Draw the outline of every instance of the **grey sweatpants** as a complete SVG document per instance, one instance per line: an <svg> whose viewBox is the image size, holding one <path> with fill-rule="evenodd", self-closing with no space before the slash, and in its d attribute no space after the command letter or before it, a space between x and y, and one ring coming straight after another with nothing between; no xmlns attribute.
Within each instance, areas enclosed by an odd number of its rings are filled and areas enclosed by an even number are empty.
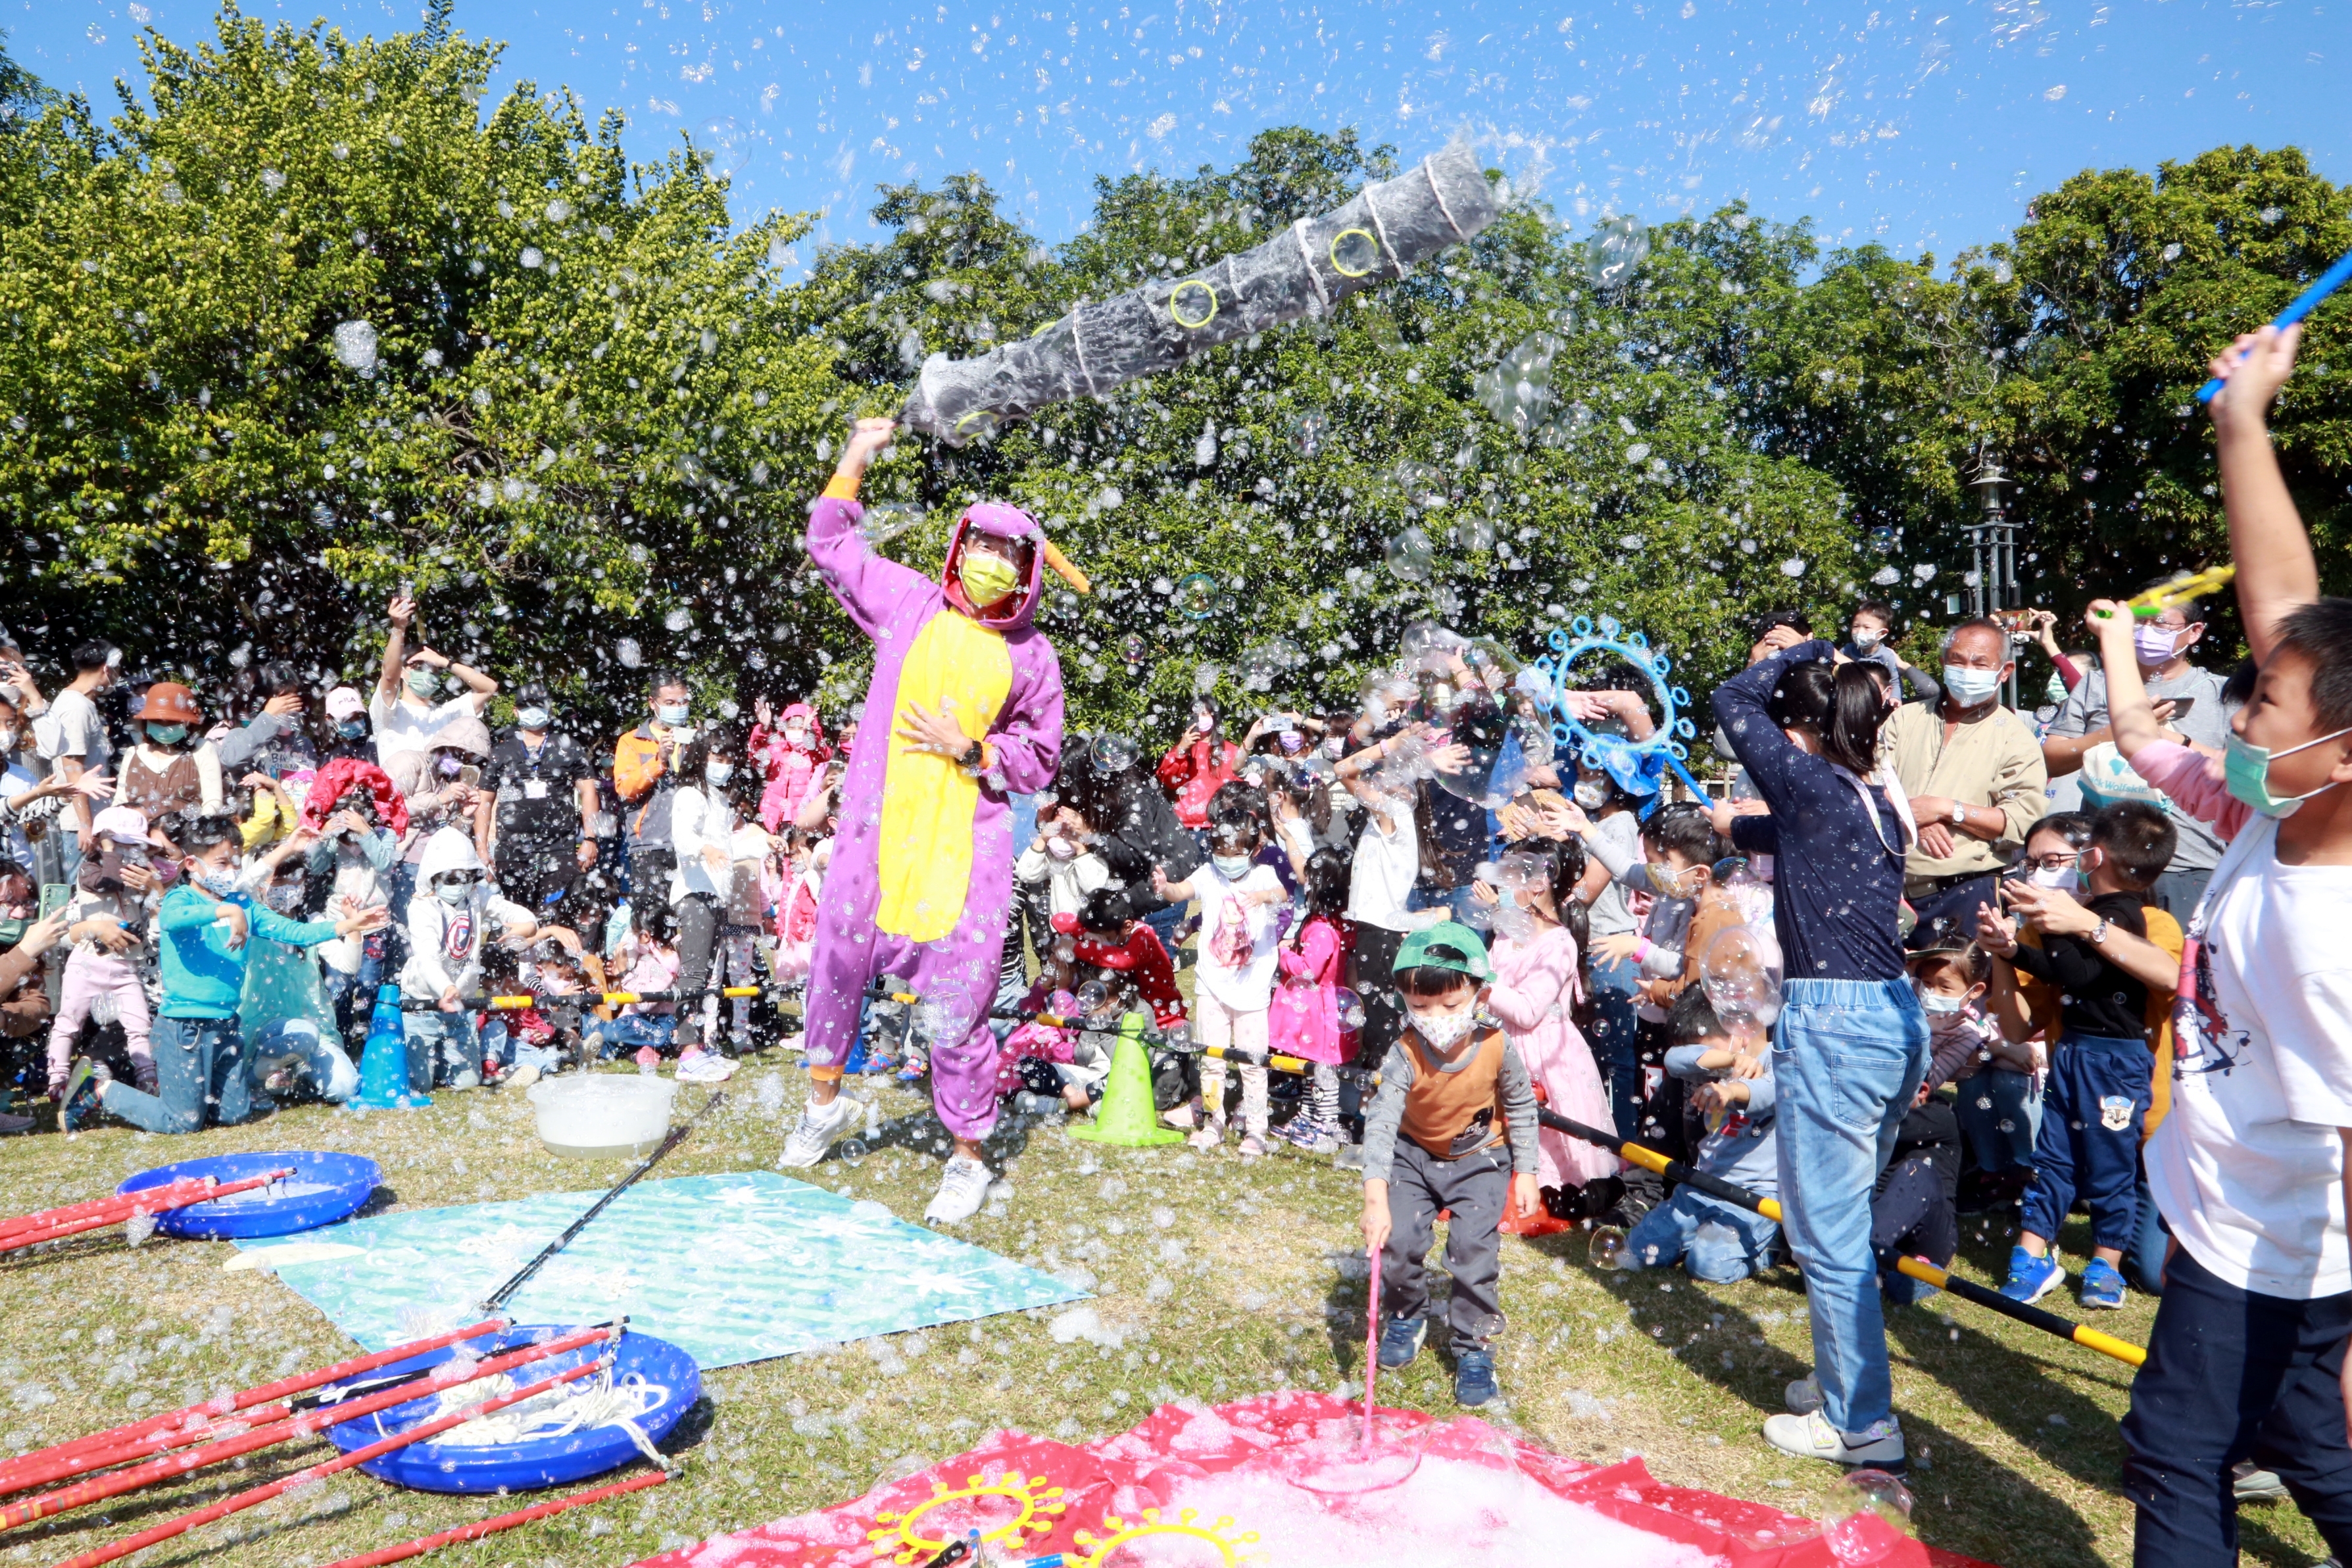
<svg viewBox="0 0 2352 1568"><path fill-rule="evenodd" d="M1436 1159L1410 1139L1398 1138L1388 1189L1391 1231L1382 1257L1382 1306L1389 1317L1411 1320L1427 1316L1430 1303L1423 1260L1433 1243L1438 1212L1451 1210L1444 1259L1454 1283L1447 1316L1454 1354L1482 1349L1503 1324L1499 1300L1499 1223L1507 1197L1512 1155L1504 1142L1454 1161Z"/></svg>

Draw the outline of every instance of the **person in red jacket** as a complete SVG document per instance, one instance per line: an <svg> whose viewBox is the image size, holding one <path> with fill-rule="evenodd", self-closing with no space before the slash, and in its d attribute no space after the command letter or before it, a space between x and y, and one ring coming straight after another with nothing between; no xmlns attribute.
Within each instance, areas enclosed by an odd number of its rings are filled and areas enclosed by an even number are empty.
<svg viewBox="0 0 2352 1568"><path fill-rule="evenodd" d="M1161 758L1155 773L1171 797L1180 824L1197 834L1206 829L1208 802L1221 786L1236 779L1244 753L1238 745L1219 736L1220 710L1213 700L1203 697L1194 703L1192 727Z"/></svg>
<svg viewBox="0 0 2352 1568"><path fill-rule="evenodd" d="M1116 896L1107 889L1091 894L1079 911L1053 916L1054 930L1073 941L1076 963L1118 973L1129 978L1152 1012L1154 1026L1163 1030L1188 1018L1185 1005L1177 985L1172 960L1153 929L1142 921L1121 916Z"/></svg>

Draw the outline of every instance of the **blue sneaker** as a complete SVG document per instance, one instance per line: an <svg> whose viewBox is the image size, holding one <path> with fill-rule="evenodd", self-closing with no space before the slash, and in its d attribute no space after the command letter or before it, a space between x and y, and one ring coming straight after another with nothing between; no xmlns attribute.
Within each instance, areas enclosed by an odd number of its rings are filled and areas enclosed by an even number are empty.
<svg viewBox="0 0 2352 1568"><path fill-rule="evenodd" d="M69 1133L78 1130L100 1106L103 1085L109 1077L104 1069L85 1058L76 1059L58 1101L59 1131Z"/></svg>
<svg viewBox="0 0 2352 1568"><path fill-rule="evenodd" d="M2112 1265L2095 1258L2084 1268L2080 1284L2080 1302L2085 1309L2115 1309L2123 1306L2126 1296L2126 1281Z"/></svg>
<svg viewBox="0 0 2352 1568"><path fill-rule="evenodd" d="M1457 1361L1454 1394L1457 1404L1465 1407L1482 1407L1499 1394L1491 1353L1482 1349L1463 1353Z"/></svg>
<svg viewBox="0 0 2352 1568"><path fill-rule="evenodd" d="M1381 1368L1391 1370L1402 1369L1409 1364L1418 1356L1427 1331L1426 1319L1391 1318L1380 1341L1378 1359Z"/></svg>
<svg viewBox="0 0 2352 1568"><path fill-rule="evenodd" d="M2000 1292L2004 1297L2021 1303L2032 1303L2057 1287L2063 1279L2063 1269L2054 1256L2035 1257L2020 1245L2012 1248L2009 1276Z"/></svg>

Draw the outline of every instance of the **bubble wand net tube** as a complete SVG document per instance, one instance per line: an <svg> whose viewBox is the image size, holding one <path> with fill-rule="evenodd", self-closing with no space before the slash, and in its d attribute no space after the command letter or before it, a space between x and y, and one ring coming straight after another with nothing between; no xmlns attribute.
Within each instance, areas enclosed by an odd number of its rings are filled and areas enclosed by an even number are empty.
<svg viewBox="0 0 2352 1568"><path fill-rule="evenodd" d="M2347 281L2352 281L2352 253L2348 253L2335 263L2276 317L2269 325L2283 329L2302 320L2330 294ZM2208 403L2223 388L2224 381L2215 376L2200 387L2195 395L2198 402Z"/></svg>

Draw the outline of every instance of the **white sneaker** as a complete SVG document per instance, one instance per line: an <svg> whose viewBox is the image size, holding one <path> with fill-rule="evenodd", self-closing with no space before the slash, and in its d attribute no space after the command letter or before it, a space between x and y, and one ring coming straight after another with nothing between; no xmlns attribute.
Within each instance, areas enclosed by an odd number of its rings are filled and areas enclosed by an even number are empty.
<svg viewBox="0 0 2352 1568"><path fill-rule="evenodd" d="M682 1057L675 1075L677 1081L708 1084L726 1081L736 1073L737 1064L715 1052L706 1051L692 1051Z"/></svg>
<svg viewBox="0 0 2352 1568"><path fill-rule="evenodd" d="M1815 1374L1809 1374L1786 1385L1784 1395L1787 1411L1798 1415L1809 1415L1822 1408L1824 1401Z"/></svg>
<svg viewBox="0 0 2352 1568"><path fill-rule="evenodd" d="M985 1164L957 1152L949 1159L943 1170L940 1186L924 1213L926 1224L958 1224L969 1219L980 1211L993 1178Z"/></svg>
<svg viewBox="0 0 2352 1568"><path fill-rule="evenodd" d="M845 1095L838 1095L830 1105L820 1106L812 1101L804 1109L797 1123L786 1141L779 1163L782 1169L814 1167L824 1156L832 1142L859 1120L863 1110L859 1102Z"/></svg>
<svg viewBox="0 0 2352 1568"><path fill-rule="evenodd" d="M1226 1126L1225 1120L1220 1117L1204 1120L1201 1126L1188 1136L1187 1142L1192 1147L1204 1150L1215 1150L1223 1145Z"/></svg>
<svg viewBox="0 0 2352 1568"><path fill-rule="evenodd" d="M1775 1415L1765 1421L1761 1434L1771 1446L1794 1457L1821 1459L1853 1466L1901 1468L1906 1460L1901 1430L1892 1417L1876 1423L1854 1441L1834 1430L1818 1410L1808 1414Z"/></svg>
<svg viewBox="0 0 2352 1568"><path fill-rule="evenodd" d="M501 1080L501 1088L519 1090L529 1087L537 1082L541 1075L541 1069L534 1064L526 1063L517 1067Z"/></svg>

